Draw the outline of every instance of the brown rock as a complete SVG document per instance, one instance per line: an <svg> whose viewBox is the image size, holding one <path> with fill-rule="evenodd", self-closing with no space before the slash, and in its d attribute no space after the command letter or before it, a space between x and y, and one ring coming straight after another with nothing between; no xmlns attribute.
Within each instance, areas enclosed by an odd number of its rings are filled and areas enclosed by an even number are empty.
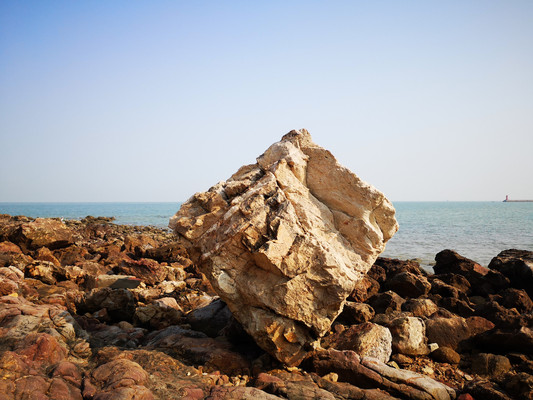
<svg viewBox="0 0 533 400"><path fill-rule="evenodd" d="M500 273L496 271L492 271L467 258L466 258L451 250L443 250L435 256L436 263L434 267L435 274L456 274L464 276L469 282L471 286L471 290L473 294L487 295L498 291L504 289L509 286L509 281Z"/></svg>
<svg viewBox="0 0 533 400"><path fill-rule="evenodd" d="M359 303L348 301L345 304L342 312L337 319L337 321L344 323L348 325L360 324L369 321L374 317L375 313L371 306L367 304L363 303Z"/></svg>
<svg viewBox="0 0 533 400"><path fill-rule="evenodd" d="M394 275L393 277L385 282L385 289L391 290L401 296L415 298L427 295L431 289L431 285L425 277L421 275L416 275L408 271L404 271Z"/></svg>
<svg viewBox="0 0 533 400"><path fill-rule="evenodd" d="M357 285L348 298L349 300L357 302L364 302L379 292L380 286L378 282L374 279L367 275L365 275Z"/></svg>
<svg viewBox="0 0 533 400"><path fill-rule="evenodd" d="M416 298L418 299L410 299L402 304L402 311L410 312L413 316L418 317L428 317L437 312L438 306L432 301L429 299Z"/></svg>
<svg viewBox="0 0 533 400"><path fill-rule="evenodd" d="M35 250L41 247L46 247L52 250L68 246L74 243L75 239L74 231L66 227L64 223L55 219L38 218L33 221L21 224L10 235L11 241L17 244L23 249Z"/></svg>
<svg viewBox="0 0 533 400"><path fill-rule="evenodd" d="M394 292L389 290L389 291L382 293L377 294L368 301L371 306L372 306L376 313L389 313L393 311L400 311L403 304L405 300Z"/></svg>
<svg viewBox="0 0 533 400"><path fill-rule="evenodd" d="M503 356L486 353L479 353L474 356L472 360L472 364L471 368L473 373L493 379L500 377L511 369L511 365L508 358Z"/></svg>
<svg viewBox="0 0 533 400"><path fill-rule="evenodd" d="M158 263L157 261L149 259L142 259L138 260L131 260L129 261L123 260L118 267L114 269L118 273L128 275L132 275L140 279L148 285L155 285L166 279L168 273L166 268Z"/></svg>
<svg viewBox="0 0 533 400"><path fill-rule="evenodd" d="M507 277L510 281L512 287L526 290L530 297L533 296L533 252L531 251L511 249L503 251L490 261L489 268L498 271Z"/></svg>
<svg viewBox="0 0 533 400"><path fill-rule="evenodd" d="M386 258L382 257L378 257L374 265L381 267L386 275L384 276L380 274L380 277L374 277L381 285L396 275L402 272L408 272L418 276L425 276L426 274L424 270L420 266L418 262L414 260L402 260ZM371 270L370 272L371 276L374 270Z"/></svg>
<svg viewBox="0 0 533 400"><path fill-rule="evenodd" d="M439 317L435 318L429 319L426 322L426 334L429 343L437 343L441 347L449 347L453 349L457 349L461 342L471 337L471 333L465 320L460 317L446 318Z"/></svg>
<svg viewBox="0 0 533 400"><path fill-rule="evenodd" d="M56 266L60 266L61 264L59 261L48 248L44 247L40 247L35 253L34 258L35 260L44 261L50 262Z"/></svg>
<svg viewBox="0 0 533 400"><path fill-rule="evenodd" d="M515 308L521 313L528 313L533 311L533 302L525 290L521 289L509 288L500 293L502 299L501 304L507 308Z"/></svg>
<svg viewBox="0 0 533 400"><path fill-rule="evenodd" d="M361 324L352 326L344 331L337 333L325 338L323 345L329 347L339 350L352 350L362 356L374 357L384 362L388 361L392 352L392 339L391 332L386 328L382 326L368 322Z"/></svg>
<svg viewBox="0 0 533 400"><path fill-rule="evenodd" d="M459 364L460 360L461 360L461 356L450 347L443 346L438 348L429 354L431 358L438 362L444 363L455 364Z"/></svg>

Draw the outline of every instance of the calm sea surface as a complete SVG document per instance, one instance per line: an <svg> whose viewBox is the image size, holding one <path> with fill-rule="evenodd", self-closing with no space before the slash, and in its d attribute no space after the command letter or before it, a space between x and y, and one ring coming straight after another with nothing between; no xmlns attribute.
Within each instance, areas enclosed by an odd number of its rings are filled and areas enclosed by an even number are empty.
<svg viewBox="0 0 533 400"><path fill-rule="evenodd" d="M384 256L405 259L418 259L422 265L433 265L435 253L447 248L455 250L465 256L485 265L502 250L513 248L533 250L533 203L473 202L395 202L395 206L400 227L399 231L388 243ZM79 219L88 215L115 217L118 224L167 226L169 218L178 210L181 203L0 203L0 213L38 217L60 217L72 219Z"/></svg>

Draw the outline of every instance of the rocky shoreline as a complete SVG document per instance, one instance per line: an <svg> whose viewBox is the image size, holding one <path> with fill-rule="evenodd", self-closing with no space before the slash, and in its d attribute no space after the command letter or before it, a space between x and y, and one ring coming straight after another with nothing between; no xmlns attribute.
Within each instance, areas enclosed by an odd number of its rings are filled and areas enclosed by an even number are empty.
<svg viewBox="0 0 533 400"><path fill-rule="evenodd" d="M514 250L502 251L486 268L447 249L436 255L435 275L428 275L416 262L379 258L348 299L331 329L297 367L286 367L256 345L215 292L173 234L164 229L115 225L107 218L88 217L82 220L37 219L0 215L0 398L5 399L444 399L533 399L533 334L532 330L533 252Z"/></svg>

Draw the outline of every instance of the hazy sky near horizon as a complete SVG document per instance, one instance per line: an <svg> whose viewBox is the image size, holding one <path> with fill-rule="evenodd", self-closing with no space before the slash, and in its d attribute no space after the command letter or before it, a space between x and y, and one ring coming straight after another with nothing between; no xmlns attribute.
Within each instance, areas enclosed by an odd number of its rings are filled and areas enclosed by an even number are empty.
<svg viewBox="0 0 533 400"><path fill-rule="evenodd" d="M330 150L339 161L394 200L501 200L506 196L533 199L533 1L490 1L190 1L2 1L0 5L0 201L182 201L228 177L242 165L251 163L271 144L291 129L308 128L316 143Z"/></svg>

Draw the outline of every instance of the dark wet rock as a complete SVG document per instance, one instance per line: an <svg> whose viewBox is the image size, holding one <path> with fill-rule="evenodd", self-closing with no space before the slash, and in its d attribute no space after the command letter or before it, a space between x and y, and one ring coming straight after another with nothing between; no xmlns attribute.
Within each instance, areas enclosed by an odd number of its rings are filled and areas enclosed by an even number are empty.
<svg viewBox="0 0 533 400"><path fill-rule="evenodd" d="M465 392L472 395L475 400L481 399L484 400L513 400L500 386L495 383L491 382L487 380L475 380L468 383L463 390Z"/></svg>
<svg viewBox="0 0 533 400"><path fill-rule="evenodd" d="M533 400L533 375L523 372L507 377L505 383L505 390L511 395L518 399L529 400Z"/></svg>
<svg viewBox="0 0 533 400"><path fill-rule="evenodd" d="M520 289L525 289L528 293L530 297L533 296L533 252L524 250L511 249L500 252L496 257L492 259L488 267L501 273L510 280L512 287Z"/></svg>
<svg viewBox="0 0 533 400"><path fill-rule="evenodd" d="M478 335L474 339L475 345L490 352L504 354L510 352L517 352L531 355L533 352L533 330L528 327L522 327L518 329L493 329Z"/></svg>
<svg viewBox="0 0 533 400"><path fill-rule="evenodd" d="M101 288L92 290L82 297L77 305L79 312L83 313L87 312L91 313L106 308L107 312L113 321L121 321L123 320L131 321L135 310L135 303L133 294L127 289L121 289Z"/></svg>
<svg viewBox="0 0 533 400"><path fill-rule="evenodd" d="M519 312L515 309L508 309L502 306L496 301L490 301L476 307L476 315L483 317L491 321L498 327L504 328L508 328L517 326L521 324L521 316Z"/></svg>
<svg viewBox="0 0 533 400"><path fill-rule="evenodd" d="M413 260L402 260L380 257L378 257L374 264L376 268L373 267L369 273L372 276L381 284L392 278L397 274L403 272L409 272L415 275L421 275L423 276L427 275L418 262ZM384 272L378 272L381 268Z"/></svg>
<svg viewBox="0 0 533 400"><path fill-rule="evenodd" d="M423 275L417 275L407 271L403 271L396 274L386 281L384 285L385 289L390 290L403 297L407 297L416 298L427 295L431 289L431 285Z"/></svg>
<svg viewBox="0 0 533 400"><path fill-rule="evenodd" d="M460 290L455 287L444 282L439 279L432 279L431 284L431 288L430 292L433 294L438 295L442 298L447 298L460 299L458 298L467 299L466 294L460 292Z"/></svg>
<svg viewBox="0 0 533 400"><path fill-rule="evenodd" d="M382 293L377 294L367 301L372 307L376 313L387 313L393 311L400 311L403 304L405 300L395 292L389 290L389 291Z"/></svg>
<svg viewBox="0 0 533 400"><path fill-rule="evenodd" d="M231 322L232 316L231 312L223 301L219 299L215 299L213 302L205 306L193 310L186 315L186 319L193 329L204 333L211 337L215 337L220 335L220 331L226 327Z"/></svg>
<svg viewBox="0 0 533 400"><path fill-rule="evenodd" d="M405 301L402 305L402 311L410 312L413 316L418 317L428 317L438 311L438 307L432 300L425 298L418 298L416 299L409 299Z"/></svg>
<svg viewBox="0 0 533 400"><path fill-rule="evenodd" d="M498 294L501 296L500 304L509 309L515 308L521 313L528 313L533 311L533 302L525 290L521 289L509 288Z"/></svg>
<svg viewBox="0 0 533 400"><path fill-rule="evenodd" d="M493 271L451 250L443 250L435 256L436 263L434 267L435 274L455 274L464 276L469 282L471 286L471 290L473 294L485 295L493 293L506 288L509 286L509 280L497 271Z"/></svg>
<svg viewBox="0 0 533 400"><path fill-rule="evenodd" d="M357 285L348 298L350 301L361 302L365 302L370 298L378 293L380 289L380 284L374 279L368 275L365 275Z"/></svg>
<svg viewBox="0 0 533 400"><path fill-rule="evenodd" d="M444 346L438 348L429 354L431 358L438 362L444 363L455 364L459 364L461 358L460 354L456 352L456 351L449 347Z"/></svg>
<svg viewBox="0 0 533 400"><path fill-rule="evenodd" d="M486 377L491 378L498 378L509 371L511 369L511 365L509 359L504 356L487 353L480 353L472 356L472 362L471 369L473 373Z"/></svg>
<svg viewBox="0 0 533 400"><path fill-rule="evenodd" d="M462 275L451 273L444 274L434 275L433 279L438 279L443 282L454 287L463 293L469 295L471 291L471 285L467 278Z"/></svg>
<svg viewBox="0 0 533 400"><path fill-rule="evenodd" d="M365 303L359 303L347 301L344 306L343 310L339 316L336 321L343 323L347 325L351 325L363 323L369 321L374 317L375 313L372 307Z"/></svg>
<svg viewBox="0 0 533 400"><path fill-rule="evenodd" d="M442 298L438 300L438 306L447 309L453 313L465 318L469 317L475 314L476 311L468 301L455 298Z"/></svg>

